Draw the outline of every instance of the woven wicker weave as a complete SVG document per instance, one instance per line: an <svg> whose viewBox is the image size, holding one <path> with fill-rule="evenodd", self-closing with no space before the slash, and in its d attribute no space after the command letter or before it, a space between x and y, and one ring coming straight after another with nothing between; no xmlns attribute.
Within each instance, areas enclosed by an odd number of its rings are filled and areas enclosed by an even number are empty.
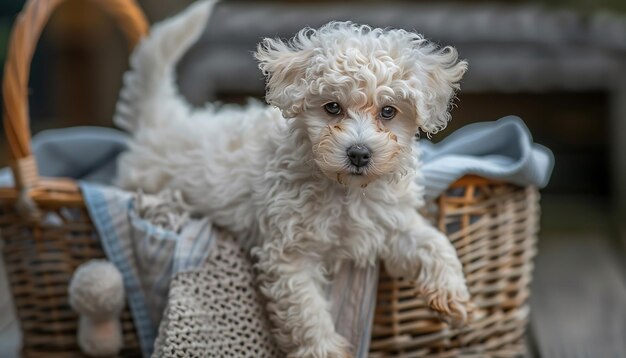
<svg viewBox="0 0 626 358"><path fill-rule="evenodd" d="M453 329L441 320L416 294L414 285L407 281L391 279L383 270L380 278L370 353L370 357L386 357L390 356L413 357L432 356L436 357L485 356L503 357L520 356L525 353L524 334L530 311L528 301L530 283L533 265L532 260L535 254L539 215L539 195L534 187L524 188L467 176L451 186L446 193L440 196L431 212L436 213L434 221L453 243L462 262L473 302L477 307L473 319L465 328Z"/></svg>
<svg viewBox="0 0 626 358"><path fill-rule="evenodd" d="M54 9L64 1L61 0L29 0L16 20L11 34L3 81L4 115L4 125L10 152L16 187L0 189L0 233L5 243L4 253L8 276L22 330L23 342L22 355L26 357L75 357L80 352L76 340L77 316L68 306L67 291L69 279L78 265L88 259L104 257L95 229L88 216L76 182L68 179L49 179L39 178L30 145L31 141L28 112L28 88L29 68L36 44L43 28ZM147 31L148 25L143 14L133 0L91 0L97 3L115 19L125 34L132 48ZM123 312L124 347L123 356L140 356L139 346L129 311Z"/></svg>
<svg viewBox="0 0 626 358"><path fill-rule="evenodd" d="M538 194L534 188L522 188L469 176L457 182L437 201L435 221L454 243L463 263L474 302L478 307L475 318L465 329L451 329L416 296L414 286L409 282L391 279L382 272L371 347L371 357L400 356L404 357L477 355L514 356L524 353L523 336L529 312L527 303L538 223ZM0 233L5 243L4 253L11 287L23 333L23 355L35 357L67 357L80 355L76 340L77 317L69 307L67 299L67 284L76 267L84 261L104 256L93 225L88 216L77 183L69 179L39 178L31 151L27 93L28 71L37 40L49 16L63 0L29 0L15 23L11 37L3 84L4 108L4 124L12 160L11 165L16 183L15 188L0 188ZM131 48L147 31L147 22L133 0L91 0L98 3L116 19L128 37ZM127 310L123 315L125 349L123 356L139 356L139 345L130 315Z"/></svg>

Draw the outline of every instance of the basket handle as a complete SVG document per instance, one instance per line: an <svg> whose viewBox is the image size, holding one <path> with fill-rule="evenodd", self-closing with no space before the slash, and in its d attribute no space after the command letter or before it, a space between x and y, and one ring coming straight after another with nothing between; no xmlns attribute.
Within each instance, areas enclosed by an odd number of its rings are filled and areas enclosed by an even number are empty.
<svg viewBox="0 0 626 358"><path fill-rule="evenodd" d="M28 101L28 84L30 67L35 48L41 33L51 14L65 0L28 0L21 12L16 19L10 37L7 57L4 70L3 88L4 110L3 116L5 132L12 161L11 165L14 176L15 184L18 189L27 190L34 187L39 180L36 163L31 151L31 134L29 124ZM126 37L131 48L148 32L148 23L143 13L134 0L90 0L97 3L106 11L111 14L121 28Z"/></svg>

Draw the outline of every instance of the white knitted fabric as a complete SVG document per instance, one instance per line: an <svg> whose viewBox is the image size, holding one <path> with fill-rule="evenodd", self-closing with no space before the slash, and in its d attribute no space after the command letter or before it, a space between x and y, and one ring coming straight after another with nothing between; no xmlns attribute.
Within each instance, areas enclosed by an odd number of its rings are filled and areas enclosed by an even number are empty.
<svg viewBox="0 0 626 358"><path fill-rule="evenodd" d="M206 263L201 269L177 274L171 282L168 307L165 312L160 326L153 357L241 357L268 358L281 356L272 339L269 323L264 312L264 304L262 298L255 289L253 269L246 254L232 239L226 239L229 235L221 235L212 249L211 254Z"/></svg>

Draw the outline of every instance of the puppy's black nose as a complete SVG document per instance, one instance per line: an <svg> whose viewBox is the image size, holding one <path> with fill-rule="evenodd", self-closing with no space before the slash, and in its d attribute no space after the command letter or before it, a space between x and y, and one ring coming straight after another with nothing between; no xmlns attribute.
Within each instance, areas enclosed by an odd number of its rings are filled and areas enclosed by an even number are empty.
<svg viewBox="0 0 626 358"><path fill-rule="evenodd" d="M354 145L347 149L347 155L350 161L353 165L357 167L361 167L365 166L369 163L371 156L371 152L369 148L363 145Z"/></svg>

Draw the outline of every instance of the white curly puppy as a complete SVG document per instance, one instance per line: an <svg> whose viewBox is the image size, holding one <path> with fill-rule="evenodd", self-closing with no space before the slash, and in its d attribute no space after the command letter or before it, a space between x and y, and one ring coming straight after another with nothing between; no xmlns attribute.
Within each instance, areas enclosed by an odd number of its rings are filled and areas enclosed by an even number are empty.
<svg viewBox="0 0 626 358"><path fill-rule="evenodd" d="M361 266L372 265L381 257L391 275L414 279L432 308L462 321L466 318L469 295L459 260L450 241L417 213L423 203L422 189L416 182L419 170L417 148L414 137L419 128L431 134L447 126L449 106L467 65L450 46L440 49L417 34L403 30L379 29L343 22L332 22L318 29L303 29L289 42L268 38L259 45L256 56L267 79L267 106L255 102L243 107L228 106L193 109L175 92L174 63L200 35L214 2L200 2L176 17L156 26L134 53L118 107L117 124L135 134L131 147L119 162L119 185L155 192L167 187L181 190L197 212L211 216L215 223L242 237L253 237L261 290L268 299L268 309L279 345L289 357L349 357L349 344L336 332L320 287L339 261L350 260Z"/></svg>

